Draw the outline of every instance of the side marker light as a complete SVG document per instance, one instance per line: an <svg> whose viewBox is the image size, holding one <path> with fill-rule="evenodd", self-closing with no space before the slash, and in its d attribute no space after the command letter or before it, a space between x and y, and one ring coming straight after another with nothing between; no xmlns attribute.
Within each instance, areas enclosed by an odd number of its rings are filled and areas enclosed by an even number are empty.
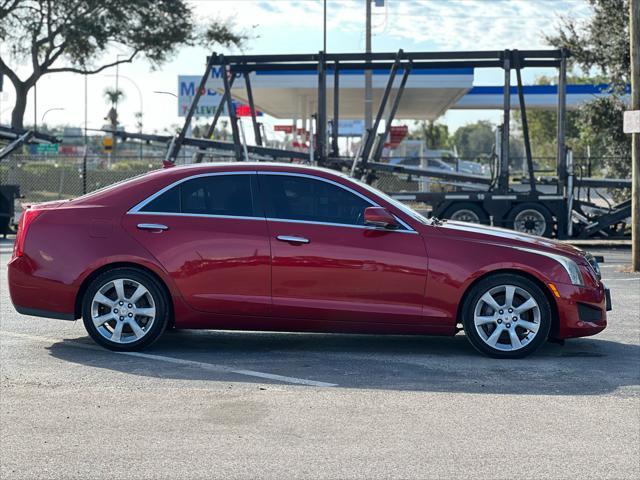
<svg viewBox="0 0 640 480"><path fill-rule="evenodd" d="M553 283L549 283L548 285L550 289L555 296L555 297L559 298L561 297L559 292L557 288Z"/></svg>

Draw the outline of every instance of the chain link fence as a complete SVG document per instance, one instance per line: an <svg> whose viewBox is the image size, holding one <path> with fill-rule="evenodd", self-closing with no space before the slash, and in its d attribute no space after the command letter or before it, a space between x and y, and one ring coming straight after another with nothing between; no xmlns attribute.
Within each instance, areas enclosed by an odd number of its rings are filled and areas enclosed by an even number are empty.
<svg viewBox="0 0 640 480"><path fill-rule="evenodd" d="M23 203L42 202L76 197L103 187L162 167L162 157L148 157L142 160L135 158L120 158L115 162L111 162L107 156L101 155L93 155L87 156L85 167L83 155L75 156L13 155L0 164L0 183L4 185L19 185Z"/></svg>
<svg viewBox="0 0 640 480"><path fill-rule="evenodd" d="M72 198L162 167L164 154L160 152L145 152L145 156L120 154L115 160L106 154L89 154L86 158L86 165L83 155L54 155L14 154L0 163L0 185L19 185L21 197L16 206L19 213L21 203L33 203ZM378 172L373 186L385 192L428 191L434 192L453 191L460 186L460 182L429 179L403 174ZM203 158L204 162L235 161L231 152L207 152ZM183 154L178 160L178 164L191 163L193 151L183 150Z"/></svg>

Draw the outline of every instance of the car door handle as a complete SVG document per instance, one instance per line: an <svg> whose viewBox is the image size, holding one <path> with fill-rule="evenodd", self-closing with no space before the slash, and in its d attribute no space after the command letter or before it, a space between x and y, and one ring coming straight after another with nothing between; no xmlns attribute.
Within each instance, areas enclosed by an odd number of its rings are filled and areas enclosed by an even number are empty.
<svg viewBox="0 0 640 480"><path fill-rule="evenodd" d="M161 231L168 230L167 226L162 224L146 223L141 223L137 225L138 230L139 229L144 230Z"/></svg>
<svg viewBox="0 0 640 480"><path fill-rule="evenodd" d="M306 238L297 236L281 235L280 235L275 238L280 241L291 243L306 244L310 243L310 240Z"/></svg>

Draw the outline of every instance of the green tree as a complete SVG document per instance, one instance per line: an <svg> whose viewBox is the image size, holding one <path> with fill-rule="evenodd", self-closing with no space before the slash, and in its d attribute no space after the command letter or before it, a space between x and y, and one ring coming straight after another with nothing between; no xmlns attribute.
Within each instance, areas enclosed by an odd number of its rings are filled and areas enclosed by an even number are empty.
<svg viewBox="0 0 640 480"><path fill-rule="evenodd" d="M567 48L571 53L571 61L585 73L597 71L599 75L598 79L603 79L611 84L610 95L588 102L581 107L576 122L580 139L592 146L593 155L604 157L603 162L606 172L610 176L626 177L630 170L630 141L622 132L622 119L626 101L624 95L630 79L629 23L628 15L629 9L628 0L589 0L593 13L588 22L582 23L574 18L565 18L557 35L546 38L555 47Z"/></svg>
<svg viewBox="0 0 640 480"><path fill-rule="evenodd" d="M527 118L532 151L532 155L539 168L555 169L557 149L557 113L555 109L527 109ZM582 157L586 155L586 145L581 137L579 123L580 113L575 110L567 110L565 138L567 145L573 150L576 157ZM572 76L567 77L567 84L588 84L599 83L604 81L596 77ZM548 85L557 84L557 79L546 76L541 76L535 79L534 85ZM521 117L518 115L518 123Z"/></svg>
<svg viewBox="0 0 640 480"><path fill-rule="evenodd" d="M208 25L196 25L192 8L185 0L0 0L0 74L4 74L12 84L16 93L16 101L12 114L12 127L22 128L28 93L43 75L61 72L73 72L83 74L95 74L118 64L129 62L140 56L144 57L154 66L158 66L180 46L191 45L202 42L210 47L214 43L230 46L239 45L247 38L244 34L235 33L230 25L215 21ZM99 62L113 47L122 48L126 48L126 54L117 56L114 62ZM16 67L29 65L29 74L25 77L19 77Z"/></svg>
<svg viewBox="0 0 640 480"><path fill-rule="evenodd" d="M490 154L495 142L495 127L489 120L481 120L474 123L468 124L458 128L453 134L451 142L457 148L458 154L461 158L472 159Z"/></svg>
<svg viewBox="0 0 640 480"><path fill-rule="evenodd" d="M424 140L425 144L428 149L445 149L450 147L450 136L448 126L443 124L437 123L433 121L423 121L415 121L415 128L411 130L408 136L409 139L420 140Z"/></svg>

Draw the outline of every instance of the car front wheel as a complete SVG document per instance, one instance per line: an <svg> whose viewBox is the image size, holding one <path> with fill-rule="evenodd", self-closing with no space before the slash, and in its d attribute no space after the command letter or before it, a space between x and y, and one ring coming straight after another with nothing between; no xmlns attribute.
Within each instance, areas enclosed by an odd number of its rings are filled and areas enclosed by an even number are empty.
<svg viewBox="0 0 640 480"><path fill-rule="evenodd" d="M546 296L537 284L527 278L511 274L499 274L485 278L477 283L467 295L463 310L463 324L466 335L472 345L479 351L495 358L522 358L533 352L547 339L551 326L551 308Z"/></svg>
<svg viewBox="0 0 640 480"><path fill-rule="evenodd" d="M91 282L84 295L82 308L84 325L90 336L99 344L109 349L119 351L130 351L142 349L155 341L164 331L168 323L169 303L166 292L155 278L142 271L129 268L117 268L99 275Z"/></svg>

